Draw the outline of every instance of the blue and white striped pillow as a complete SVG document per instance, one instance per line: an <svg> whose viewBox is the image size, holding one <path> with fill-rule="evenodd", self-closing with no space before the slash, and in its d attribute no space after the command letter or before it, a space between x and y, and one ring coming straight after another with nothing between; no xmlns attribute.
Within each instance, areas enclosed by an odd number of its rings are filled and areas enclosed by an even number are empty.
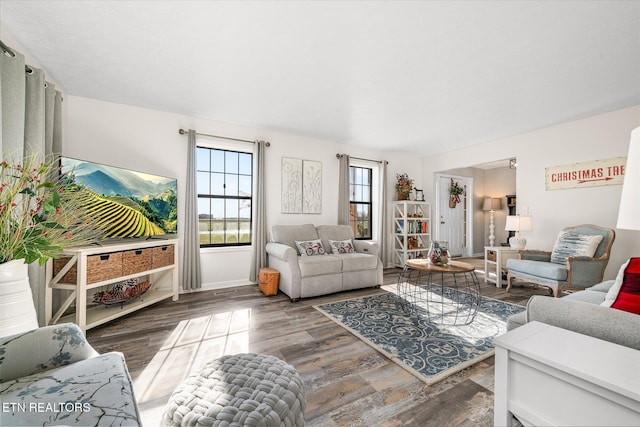
<svg viewBox="0 0 640 427"><path fill-rule="evenodd" d="M589 235L579 234L568 231L563 231L558 235L551 256L551 262L563 265L566 265L566 258L570 256L574 256L593 257L599 244L604 237L600 235Z"/></svg>

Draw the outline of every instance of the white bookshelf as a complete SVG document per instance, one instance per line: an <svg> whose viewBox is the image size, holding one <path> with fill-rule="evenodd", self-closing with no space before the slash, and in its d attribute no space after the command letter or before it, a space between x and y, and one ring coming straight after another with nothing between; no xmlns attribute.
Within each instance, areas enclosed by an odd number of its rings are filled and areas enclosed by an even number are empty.
<svg viewBox="0 0 640 427"><path fill-rule="evenodd" d="M431 232L430 203L421 201L398 201L393 203L393 227L394 245L393 266L403 268L405 260L419 258L426 258L429 247Z"/></svg>

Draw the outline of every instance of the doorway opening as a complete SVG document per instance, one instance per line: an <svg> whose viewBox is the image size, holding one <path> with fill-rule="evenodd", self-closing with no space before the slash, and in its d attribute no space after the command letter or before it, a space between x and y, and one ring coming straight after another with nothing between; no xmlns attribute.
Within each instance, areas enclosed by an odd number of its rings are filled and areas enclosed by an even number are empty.
<svg viewBox="0 0 640 427"><path fill-rule="evenodd" d="M434 212L432 232L435 240L446 240L452 236L456 239L460 239L464 242L460 256L467 257L484 256L484 247L489 244L488 238L490 234L490 215L481 209L485 197L500 198L502 202L502 208L495 211L495 239L496 245L502 245L508 242L508 232L504 230L507 216L511 214L508 201L506 197L511 194L515 200L516 190L516 166L511 157L481 164L441 171L434 173ZM449 186L452 178L466 189L465 196L454 210L448 207ZM447 217L454 214L458 215L449 221ZM456 231L449 231L447 225L451 228L455 225Z"/></svg>
<svg viewBox="0 0 640 427"><path fill-rule="evenodd" d="M468 257L473 255L473 243L472 239L473 233L473 178L446 174L436 173L436 203L435 210L437 222L435 229L435 240L442 240L448 242L450 254L454 257ZM454 200L450 192L453 186L461 187L464 191Z"/></svg>

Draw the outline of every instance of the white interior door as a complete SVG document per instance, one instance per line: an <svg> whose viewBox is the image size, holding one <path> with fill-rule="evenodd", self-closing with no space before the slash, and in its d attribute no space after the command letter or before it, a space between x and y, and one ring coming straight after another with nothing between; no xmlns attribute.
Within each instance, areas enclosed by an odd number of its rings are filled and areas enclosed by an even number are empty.
<svg viewBox="0 0 640 427"><path fill-rule="evenodd" d="M443 240L448 242L451 256L469 256L469 242L468 242L470 230L467 220L468 216L468 201L467 194L470 194L471 178L461 177L454 177L446 175L439 175L437 181L437 215L438 227L437 240ZM452 178L467 190L465 194L461 196L461 202L452 208L449 204L449 190Z"/></svg>

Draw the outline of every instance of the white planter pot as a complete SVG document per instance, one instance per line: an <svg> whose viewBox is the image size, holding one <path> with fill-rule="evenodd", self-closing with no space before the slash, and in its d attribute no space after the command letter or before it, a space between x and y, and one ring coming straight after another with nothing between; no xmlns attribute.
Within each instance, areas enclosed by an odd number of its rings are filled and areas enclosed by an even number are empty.
<svg viewBox="0 0 640 427"><path fill-rule="evenodd" d="M39 327L29 282L28 273L28 265L21 260L15 260L0 264L0 336L6 336L28 331Z"/></svg>

